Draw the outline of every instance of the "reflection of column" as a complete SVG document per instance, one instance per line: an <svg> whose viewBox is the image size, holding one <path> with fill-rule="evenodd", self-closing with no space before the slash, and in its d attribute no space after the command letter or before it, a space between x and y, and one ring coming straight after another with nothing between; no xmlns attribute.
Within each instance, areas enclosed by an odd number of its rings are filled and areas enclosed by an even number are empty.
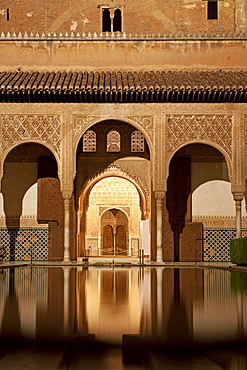
<svg viewBox="0 0 247 370"><path fill-rule="evenodd" d="M242 206L243 194L239 193L235 193L233 194L234 198L236 207L236 238L241 238L242 236L242 217L241 210Z"/></svg>
<svg viewBox="0 0 247 370"><path fill-rule="evenodd" d="M243 317L244 314L243 309L243 292L240 290L238 290L237 295L237 308L238 326L238 339L242 339L243 337L244 330Z"/></svg>
<svg viewBox="0 0 247 370"><path fill-rule="evenodd" d="M160 333L161 332L156 333L160 336L162 334L163 328L163 323L162 314L163 310L162 301L163 303L162 294L162 282L163 272L163 268L158 268L156 269L157 277L157 330L162 332Z"/></svg>
<svg viewBox="0 0 247 370"><path fill-rule="evenodd" d="M157 238L156 236L157 244L157 255L156 262L163 262L163 255L162 246L163 242L162 233L162 224L163 210L163 206L164 192L155 192L156 206L156 230Z"/></svg>
<svg viewBox="0 0 247 370"><path fill-rule="evenodd" d="M68 334L69 322L69 282L69 275L70 271L69 267L65 267L63 268L64 278L64 306L63 325L63 331L64 335Z"/></svg>
<svg viewBox="0 0 247 370"><path fill-rule="evenodd" d="M63 262L70 262L70 206L71 194L63 194L64 204L64 258Z"/></svg>

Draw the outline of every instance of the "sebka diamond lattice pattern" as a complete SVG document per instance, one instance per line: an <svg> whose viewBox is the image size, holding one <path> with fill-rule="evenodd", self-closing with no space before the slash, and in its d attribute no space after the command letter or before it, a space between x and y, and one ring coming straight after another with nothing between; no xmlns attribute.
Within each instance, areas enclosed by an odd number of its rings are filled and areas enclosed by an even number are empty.
<svg viewBox="0 0 247 370"><path fill-rule="evenodd" d="M48 229L22 228L21 229L15 228L0 228L0 243L3 247L4 251L3 259L6 261L15 260L15 261L22 260L48 260Z"/></svg>
<svg viewBox="0 0 247 370"><path fill-rule="evenodd" d="M60 153L60 128L61 124L59 115L2 115L2 147L3 151L17 142L29 139L37 139L42 141L50 145L57 153L59 157Z"/></svg>
<svg viewBox="0 0 247 370"><path fill-rule="evenodd" d="M184 143L194 141L203 140L207 140L212 141L218 144L231 156L232 148L231 149L232 133L232 117L227 115L180 115L169 115L167 118L167 149L168 153L171 152Z"/></svg>
<svg viewBox="0 0 247 370"><path fill-rule="evenodd" d="M230 261L230 240L236 238L236 229L228 228L230 229L217 229L205 228L203 234L203 260L210 262L217 262L221 261L228 262Z"/></svg>

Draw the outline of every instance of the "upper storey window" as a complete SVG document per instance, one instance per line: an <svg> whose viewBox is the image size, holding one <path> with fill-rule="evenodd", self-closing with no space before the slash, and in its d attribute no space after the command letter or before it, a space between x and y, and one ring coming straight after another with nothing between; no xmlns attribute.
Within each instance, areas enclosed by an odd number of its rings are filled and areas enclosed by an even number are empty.
<svg viewBox="0 0 247 370"><path fill-rule="evenodd" d="M6 20L9 21L10 21L10 13L9 9L6 9Z"/></svg>
<svg viewBox="0 0 247 370"><path fill-rule="evenodd" d="M92 130L88 130L83 136L83 152L96 152L96 133Z"/></svg>
<svg viewBox="0 0 247 370"><path fill-rule="evenodd" d="M122 30L122 13L121 9L117 8L102 8L102 31L105 32L121 32Z"/></svg>
<svg viewBox="0 0 247 370"><path fill-rule="evenodd" d="M215 19L218 19L218 1L208 1L207 12L207 19L213 19L211 20Z"/></svg>
<svg viewBox="0 0 247 370"><path fill-rule="evenodd" d="M121 150L121 137L118 131L114 130L112 130L108 132L107 137L107 152L120 152Z"/></svg>

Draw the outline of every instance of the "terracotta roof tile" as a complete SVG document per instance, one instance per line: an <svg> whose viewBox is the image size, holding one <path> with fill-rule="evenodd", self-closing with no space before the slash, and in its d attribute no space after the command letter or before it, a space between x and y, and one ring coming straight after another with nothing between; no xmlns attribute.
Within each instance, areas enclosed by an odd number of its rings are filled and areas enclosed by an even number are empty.
<svg viewBox="0 0 247 370"><path fill-rule="evenodd" d="M204 71L200 70L192 71L112 71L73 71L41 72L37 71L29 72L16 71L10 72L4 71L0 72L0 102L102 102L246 102L247 98L247 71ZM68 96L67 91L70 92Z"/></svg>

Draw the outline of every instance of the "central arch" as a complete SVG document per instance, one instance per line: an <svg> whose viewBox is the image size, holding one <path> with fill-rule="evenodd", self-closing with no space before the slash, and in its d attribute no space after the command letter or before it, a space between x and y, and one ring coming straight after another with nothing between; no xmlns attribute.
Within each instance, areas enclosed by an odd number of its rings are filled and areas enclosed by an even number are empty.
<svg viewBox="0 0 247 370"><path fill-rule="evenodd" d="M102 255L102 243L108 243L116 256L123 252L126 255L138 254L139 228L139 224L141 220L149 219L150 174L150 157L149 146L143 133L129 123L113 119L109 119L98 122L87 128L78 143L77 150L77 169L75 179L75 197L77 213L77 223L78 257L83 256L90 251L91 255ZM115 182L112 200L101 204L97 209L97 226L94 221L96 231L90 230L89 221L91 214L92 203L90 200L91 195L101 181L109 182L112 177ZM128 205L128 192L119 202L115 202L118 197L118 187L120 182L126 182L129 188L134 189L138 205L138 227L135 225L135 231L131 228L133 217L131 214L131 206ZM124 225L113 226L109 224L105 225L103 230L101 223L104 219L104 212L115 209L119 211L119 215L124 215L128 218ZM124 248L119 247L122 251L116 249L116 243L120 244L124 244ZM101 238L103 234L105 239ZM114 243L114 249L111 244Z"/></svg>
<svg viewBox="0 0 247 370"><path fill-rule="evenodd" d="M148 211L143 209L143 203L147 206L147 202L141 202L139 191L135 185L128 178L114 176L112 172L110 177L108 172L107 176L101 176L86 187L82 193L80 199L80 205L78 215L79 228L78 233L80 244L80 253L84 254L83 249L87 251L92 256L108 255L115 256L125 255L138 257L138 249L140 233L140 223L143 218L143 215L147 215Z"/></svg>

